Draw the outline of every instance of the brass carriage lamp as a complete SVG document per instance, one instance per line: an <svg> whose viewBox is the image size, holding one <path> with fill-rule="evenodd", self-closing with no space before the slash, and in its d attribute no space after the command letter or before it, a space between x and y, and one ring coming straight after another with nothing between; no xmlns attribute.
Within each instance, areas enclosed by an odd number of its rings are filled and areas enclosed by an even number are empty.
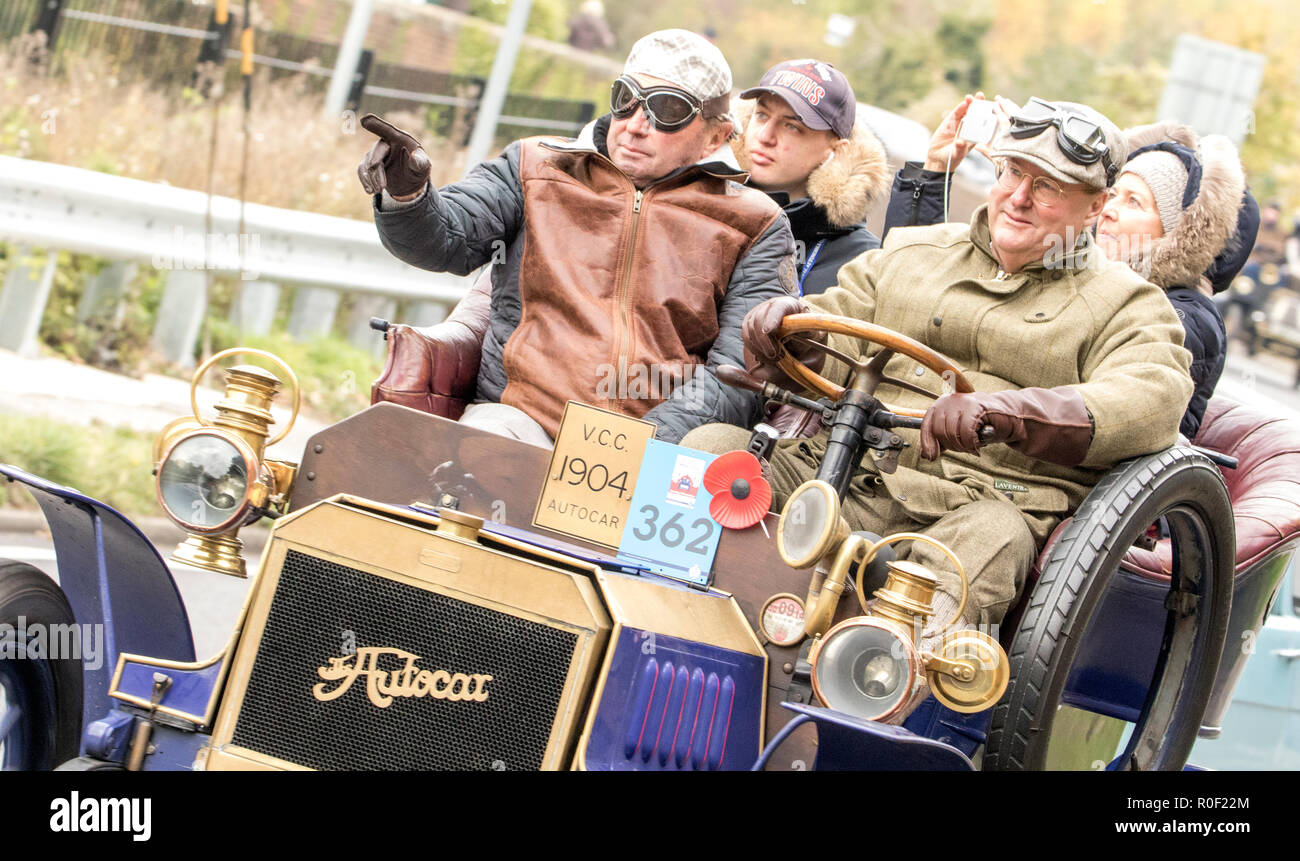
<svg viewBox="0 0 1300 861"><path fill-rule="evenodd" d="M814 693L827 706L868 720L889 721L901 715L924 679L937 700L957 712L968 713L985 710L1001 697L1009 681L1009 661L1001 646L985 632L969 629L952 630L963 614L968 595L968 583L963 567L949 548L930 537L912 533L901 533L872 542L854 533L841 545L832 574L857 564L862 572L883 547L902 540L921 541L934 545L951 559L962 582L962 595L952 619L939 630L944 632L936 650L921 649L920 636L926 619L933 614L933 597L938 585L937 577L923 566L910 561L889 561L885 584L875 592L875 604L868 606L861 574L856 585L860 602L867 610L864 615L841 622L813 642L809 658Z"/></svg>
<svg viewBox="0 0 1300 861"><path fill-rule="evenodd" d="M300 406L300 388L293 372L280 358L262 351L237 348L216 353L198 368L190 385L192 415L167 424L154 443L157 498L165 513L190 534L171 556L173 561L239 577L247 577L238 530L268 514L275 515L284 512L297 465L264 458L266 447L283 439L294 425ZM269 441L269 426L275 422L270 407L282 383L273 373L249 364L227 368L225 396L216 404L217 417L210 422L201 417L197 402L197 386L209 368L219 360L235 354L257 355L279 366L289 378L294 396L291 415L283 430Z"/></svg>
<svg viewBox="0 0 1300 861"><path fill-rule="evenodd" d="M937 700L958 712L975 712L991 706L1003 694L1009 679L1009 662L999 643L983 632L968 629L952 630L966 607L968 584L963 567L951 549L927 535L900 533L876 540L873 534L852 532L841 512L839 498L831 484L815 478L802 484L785 503L777 531L778 552L792 568L806 568L816 563L805 602L781 594L781 625L768 624L778 605L769 600L762 613L763 635L778 645L793 645L808 636L814 640L809 654L814 694L827 706L865 719L887 721L901 714L924 679ZM962 596L953 618L941 630L945 632L936 651L923 650L919 644L925 621L931 615L938 578L924 567L911 561L887 561L884 585L875 592L875 604L867 604L868 567L892 544L906 540L930 543L949 557L962 583ZM855 567L858 572L855 586L865 614L832 626L833 617Z"/></svg>

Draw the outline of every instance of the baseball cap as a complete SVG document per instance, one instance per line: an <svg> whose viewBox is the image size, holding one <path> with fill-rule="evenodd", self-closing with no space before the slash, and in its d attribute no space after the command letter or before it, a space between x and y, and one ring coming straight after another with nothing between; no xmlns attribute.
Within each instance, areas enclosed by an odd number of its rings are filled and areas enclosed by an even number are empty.
<svg viewBox="0 0 1300 861"><path fill-rule="evenodd" d="M740 99L755 99L766 93L779 96L788 103L803 124L814 130L831 130L840 138L851 138L856 112L856 101L852 88L844 75L828 63L810 59L781 62L764 73L757 86L744 90L740 95Z"/></svg>
<svg viewBox="0 0 1300 861"><path fill-rule="evenodd" d="M1054 109L1060 117L1077 116L1100 129L1102 141L1107 147L1107 155L1088 164L1079 163L1067 155L1058 139L1061 133L1060 125L1047 125L1039 132L1020 137L1013 136L1011 128L1003 126L993 140L993 157L1019 158L1038 166L1053 178L1066 183L1080 183L1097 190L1109 187L1124 165L1128 148L1126 136L1108 118L1089 107L1078 103L1060 101L1030 100ZM1107 164L1115 167L1108 177Z"/></svg>

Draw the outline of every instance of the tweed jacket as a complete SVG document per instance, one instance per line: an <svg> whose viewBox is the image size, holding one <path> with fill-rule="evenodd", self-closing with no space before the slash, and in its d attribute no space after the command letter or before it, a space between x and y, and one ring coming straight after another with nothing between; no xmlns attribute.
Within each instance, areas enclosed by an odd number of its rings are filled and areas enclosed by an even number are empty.
<svg viewBox="0 0 1300 861"><path fill-rule="evenodd" d="M1034 263L1012 276L1002 272L991 252L986 207L978 209L969 225L953 224L895 229L880 250L867 252L840 269L838 286L807 300L819 310L869 321L923 342L947 356L979 391L1077 386L1095 425L1086 460L1076 468L1034 460L1001 443L972 454L947 452L935 463L919 458L919 431L898 431L911 446L902 453L899 471L876 478L906 509L929 519L977 498L1007 497L1020 508L1040 544L1116 461L1172 446L1192 385L1188 372L1190 355L1183 347L1183 328L1163 292L1122 264L1104 260L1086 231L1073 251L1060 254L1053 264ZM897 354L887 366L887 375L941 394L944 383L932 372L917 375L918 362ZM883 383L876 395L888 404L924 409L932 402L928 397ZM848 369L831 358L823 372L830 379L844 384ZM832 347L854 354L862 351L852 339L837 335L830 338Z"/></svg>

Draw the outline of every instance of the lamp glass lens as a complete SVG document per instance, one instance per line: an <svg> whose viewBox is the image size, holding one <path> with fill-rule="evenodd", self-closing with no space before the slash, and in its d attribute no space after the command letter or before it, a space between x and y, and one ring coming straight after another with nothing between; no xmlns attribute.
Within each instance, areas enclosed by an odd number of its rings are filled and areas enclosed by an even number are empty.
<svg viewBox="0 0 1300 861"><path fill-rule="evenodd" d="M790 497L782 513L779 528L785 552L790 559L806 559L818 557L822 548L818 547L818 541L824 535L830 508L826 495L819 485L806 485Z"/></svg>
<svg viewBox="0 0 1300 861"><path fill-rule="evenodd" d="M174 447L160 469L158 482L162 498L170 514L182 524L196 529L212 529L230 521L246 503L249 489L249 479L243 455L233 443L213 434L202 434L183 440Z"/></svg>
<svg viewBox="0 0 1300 861"><path fill-rule="evenodd" d="M911 648L886 628L862 625L847 628L829 637L822 649L815 668L819 692L829 707L870 720L875 720L890 713L910 692L907 656Z"/></svg>

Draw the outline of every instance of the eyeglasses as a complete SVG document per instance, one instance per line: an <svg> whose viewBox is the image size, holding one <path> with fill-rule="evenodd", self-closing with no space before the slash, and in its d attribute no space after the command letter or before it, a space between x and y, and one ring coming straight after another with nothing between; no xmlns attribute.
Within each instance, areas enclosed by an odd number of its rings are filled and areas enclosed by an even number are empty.
<svg viewBox="0 0 1300 861"><path fill-rule="evenodd" d="M673 87L661 86L642 88L630 76L620 76L612 85L610 103L612 115L618 119L625 119L634 114L638 106L642 108L648 121L659 131L671 133L681 130L691 123L696 115L702 112L703 104L691 94Z"/></svg>
<svg viewBox="0 0 1300 861"><path fill-rule="evenodd" d="M1077 164L1089 165L1101 160L1107 176L1107 185L1112 185L1119 168L1110 157L1108 145L1104 142L1104 133L1099 124L1078 113L1057 106L1035 97L1010 118L1010 136L1020 139L1036 136L1050 126L1054 126L1058 129L1057 142L1062 152Z"/></svg>
<svg viewBox="0 0 1300 861"><path fill-rule="evenodd" d="M1031 196L1034 202L1040 206L1050 208L1058 205L1065 199L1066 191L1056 182L1045 176L1032 177ZM995 160L998 184L1007 191L1016 191L1028 175L1008 159L1000 158Z"/></svg>

